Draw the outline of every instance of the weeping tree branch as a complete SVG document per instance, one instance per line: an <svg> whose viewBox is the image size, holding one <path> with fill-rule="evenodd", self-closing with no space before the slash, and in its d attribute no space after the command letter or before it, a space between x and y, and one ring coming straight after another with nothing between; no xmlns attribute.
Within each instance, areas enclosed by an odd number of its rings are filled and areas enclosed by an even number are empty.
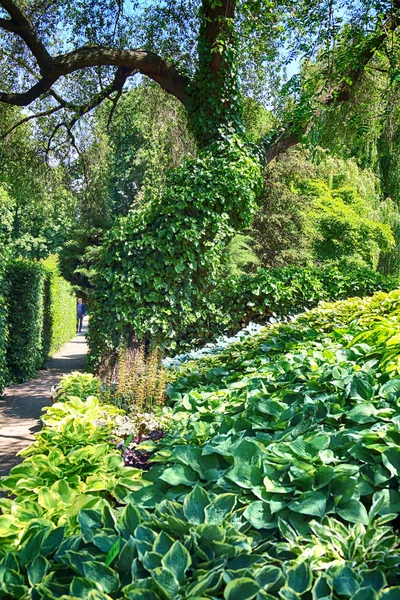
<svg viewBox="0 0 400 600"><path fill-rule="evenodd" d="M314 119L319 115L323 109L333 105L343 103L350 100L356 84L360 79L377 51L381 48L388 38L400 25L400 0L393 1L393 9L392 14L388 16L377 35L371 37L367 42L362 53L354 67L346 74L346 78L341 80L337 87L333 89L327 94L319 99L319 104L312 116L307 122L299 126L291 123L282 131L276 133L271 137L262 141L261 145L264 152L264 159L266 165L275 158L300 142L302 137L311 129Z"/></svg>

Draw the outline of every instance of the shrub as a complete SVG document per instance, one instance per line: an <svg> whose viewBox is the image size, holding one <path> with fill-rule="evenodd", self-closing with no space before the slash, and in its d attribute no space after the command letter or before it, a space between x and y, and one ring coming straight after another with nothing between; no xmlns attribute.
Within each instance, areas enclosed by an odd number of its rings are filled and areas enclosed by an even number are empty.
<svg viewBox="0 0 400 600"><path fill-rule="evenodd" d="M46 272L42 265L24 259L15 259L10 262L7 267L9 317L8 315L9 337L7 349L7 365L10 382L16 383L27 380L34 376L38 368L43 364L43 332L44 310L44 288L46 276Z"/></svg>
<svg viewBox="0 0 400 600"><path fill-rule="evenodd" d="M390 291L398 285L398 279L384 276L367 268L353 268L346 273L335 266L327 266L323 269L314 267L304 268L291 266L277 269L258 269L256 274L244 274L229 277L208 296L207 318L199 320L184 332L179 340L179 347L183 349L194 344L201 344L222 334L236 332L251 321L264 324L272 317L293 315L316 306L322 300L338 300L353 296L365 296L379 290Z"/></svg>
<svg viewBox="0 0 400 600"><path fill-rule="evenodd" d="M90 396L99 396L101 389L101 384L99 380L90 373L73 372L73 373L64 376L60 381L54 395L54 400L58 401L64 401L73 396L78 397L84 400Z"/></svg>
<svg viewBox="0 0 400 600"><path fill-rule="evenodd" d="M43 263L47 274L44 291L45 297L43 349L43 363L50 356L59 350L63 344L71 339L75 335L76 327L76 299L71 285L64 279L60 276L57 257L55 256L49 256Z"/></svg>

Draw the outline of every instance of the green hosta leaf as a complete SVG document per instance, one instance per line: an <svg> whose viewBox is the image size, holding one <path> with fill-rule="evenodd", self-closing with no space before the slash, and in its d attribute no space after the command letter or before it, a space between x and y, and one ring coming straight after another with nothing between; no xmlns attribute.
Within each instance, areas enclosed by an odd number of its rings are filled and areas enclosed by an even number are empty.
<svg viewBox="0 0 400 600"><path fill-rule="evenodd" d="M159 591L162 595L163 598L172 599L176 596L179 590L179 583L174 574L169 569L160 567L152 571L151 575L156 584Z"/></svg>
<svg viewBox="0 0 400 600"><path fill-rule="evenodd" d="M47 531L46 529L42 529L30 537L22 546L19 551L19 561L22 565L34 559L40 554L43 540Z"/></svg>
<svg viewBox="0 0 400 600"><path fill-rule="evenodd" d="M182 584L184 579L184 574L191 564L191 558L189 553L187 549L177 540L163 558L162 561L163 566L174 574L177 580Z"/></svg>
<svg viewBox="0 0 400 600"><path fill-rule="evenodd" d="M244 439L236 448L234 452L234 459L235 465L242 464L258 466L260 460L260 456L262 452L260 446L255 442Z"/></svg>
<svg viewBox="0 0 400 600"><path fill-rule="evenodd" d="M135 542L133 537L131 536L126 542L123 546L119 554L117 568L119 572L130 571L133 560L137 557L136 547Z"/></svg>
<svg viewBox="0 0 400 600"><path fill-rule="evenodd" d="M351 398L365 400L369 400L373 397L374 393L373 387L371 386L369 382L364 379L359 378L355 376L348 386L347 392Z"/></svg>
<svg viewBox="0 0 400 600"><path fill-rule="evenodd" d="M303 594L311 588L312 582L313 577L310 569L308 565L304 562L286 571L288 586L296 592Z"/></svg>
<svg viewBox="0 0 400 600"><path fill-rule="evenodd" d="M312 600L328 600L332 598L332 590L326 579L321 575L315 582L312 591Z"/></svg>
<svg viewBox="0 0 400 600"><path fill-rule="evenodd" d="M336 509L337 512L343 519L352 523L361 523L365 525L369 524L369 519L368 514L364 506L360 501L355 499L352 499L345 503L341 503Z"/></svg>
<svg viewBox="0 0 400 600"><path fill-rule="evenodd" d="M86 509L82 509L78 515L78 521L81 527L82 535L85 541L90 542L97 531L103 527L101 511L97 510Z"/></svg>
<svg viewBox="0 0 400 600"><path fill-rule="evenodd" d="M49 569L50 565L49 561L48 561L42 556L37 556L33 561L26 566L29 583L33 586L41 582L44 577Z"/></svg>
<svg viewBox="0 0 400 600"><path fill-rule="evenodd" d="M165 469L160 477L160 479L173 486L183 485L192 487L196 483L198 479L197 475L190 467L182 465L177 465Z"/></svg>
<svg viewBox="0 0 400 600"><path fill-rule="evenodd" d="M218 589L220 582L222 578L222 573L218 572L212 572L203 577L196 581L187 588L187 593L192 597L199 597L202 593L211 592L215 589Z"/></svg>
<svg viewBox="0 0 400 600"><path fill-rule="evenodd" d="M47 533L43 541L41 549L41 553L43 556L47 556L51 554L60 546L63 539L65 531L65 527L57 527Z"/></svg>
<svg viewBox="0 0 400 600"><path fill-rule="evenodd" d="M259 487L262 481L262 473L261 468L248 464L239 464L232 469L226 476L229 479L238 485L239 487L251 489L255 487Z"/></svg>
<svg viewBox="0 0 400 600"><path fill-rule="evenodd" d="M226 587L224 591L224 600L250 600L256 596L260 589L259 585L252 579L245 577L232 580Z"/></svg>
<svg viewBox="0 0 400 600"><path fill-rule="evenodd" d="M200 486L196 485L193 489L185 498L183 504L183 511L188 521L194 525L204 523L205 515L205 507L210 503L209 497L206 491Z"/></svg>
<svg viewBox="0 0 400 600"><path fill-rule="evenodd" d="M129 539L130 536L133 535L141 520L139 511L136 507L131 504L127 504L123 510L121 516L118 521L118 528L125 539Z"/></svg>
<svg viewBox="0 0 400 600"><path fill-rule="evenodd" d="M378 568L371 570L366 570L361 573L363 581L362 583L362 587L370 587L377 592L384 588L387 584L386 578L382 571Z"/></svg>
<svg viewBox="0 0 400 600"><path fill-rule="evenodd" d="M271 588L282 576L282 570L278 567L268 565L264 567L256 573L255 578L257 582L263 590L267 590Z"/></svg>
<svg viewBox="0 0 400 600"><path fill-rule="evenodd" d="M322 518L324 516L326 507L326 498L321 493L317 492L305 492L299 499L294 501L289 504L289 508L295 512L315 516Z"/></svg>
<svg viewBox="0 0 400 600"><path fill-rule="evenodd" d="M379 391L379 395L385 398L390 399L397 399L400 395L400 379L392 379L387 382L380 387Z"/></svg>
<svg viewBox="0 0 400 600"><path fill-rule="evenodd" d="M359 404L347 413L348 418L358 423L367 423L376 421L376 410L375 406L369 403L362 403L364 404Z"/></svg>
<svg viewBox="0 0 400 600"><path fill-rule="evenodd" d="M243 514L244 517L248 520L251 525L257 529L259 529L275 527L277 525L272 525L274 519L270 509L268 503L261 501L256 501L249 504Z"/></svg>
<svg viewBox="0 0 400 600"><path fill-rule="evenodd" d="M400 476L400 448L390 447L382 455L382 460L385 467L391 472L392 476Z"/></svg>
<svg viewBox="0 0 400 600"><path fill-rule="evenodd" d="M346 597L352 597L359 588L359 583L356 575L353 570L346 566L344 567L336 573L333 579L333 586L335 591L339 594Z"/></svg>
<svg viewBox="0 0 400 600"><path fill-rule="evenodd" d="M291 588L285 586L279 590L280 595L283 600L300 600L301 596Z"/></svg>
<svg viewBox="0 0 400 600"><path fill-rule="evenodd" d="M171 537L162 530L158 535L153 544L153 551L158 553L164 555L169 551L172 546L174 542L173 538Z"/></svg>
<svg viewBox="0 0 400 600"><path fill-rule="evenodd" d="M135 583L127 586L123 588L124 595L123 598L127 600L159 600L159 595L150 590L142 589L138 588Z"/></svg>
<svg viewBox="0 0 400 600"><path fill-rule="evenodd" d="M220 524L234 509L236 505L237 500L237 496L234 494L221 494L214 499L205 509L205 521L208 523Z"/></svg>
<svg viewBox="0 0 400 600"><path fill-rule="evenodd" d="M370 587L365 587L358 590L353 597L353 600L377 600L378 596L376 592Z"/></svg>
<svg viewBox="0 0 400 600"><path fill-rule="evenodd" d="M86 578L96 582L101 587L104 592L109 594L116 593L119 588L119 578L118 574L105 564L97 561L83 563L83 572Z"/></svg>
<svg viewBox="0 0 400 600"><path fill-rule="evenodd" d="M96 582L86 578L80 577L74 577L71 583L70 588L70 594L79 598L87 598L90 591L93 590L98 590Z"/></svg>

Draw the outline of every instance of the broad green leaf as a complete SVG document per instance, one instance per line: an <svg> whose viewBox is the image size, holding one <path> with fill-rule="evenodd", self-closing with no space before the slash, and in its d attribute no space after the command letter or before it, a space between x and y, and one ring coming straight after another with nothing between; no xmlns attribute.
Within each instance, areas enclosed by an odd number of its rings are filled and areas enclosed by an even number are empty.
<svg viewBox="0 0 400 600"><path fill-rule="evenodd" d="M161 593L163 598L172 599L176 596L179 590L179 583L174 574L169 569L160 567L152 571L151 575L156 584L159 593Z"/></svg>
<svg viewBox="0 0 400 600"><path fill-rule="evenodd" d="M350 568L346 566L339 570L335 575L333 579L333 586L335 591L339 594L346 597L352 597L359 588L359 582L357 577L354 571Z"/></svg>
<svg viewBox="0 0 400 600"><path fill-rule="evenodd" d="M42 556L37 556L33 561L26 566L29 583L33 586L41 582L44 577L50 568L50 564L48 560Z"/></svg>
<svg viewBox="0 0 400 600"><path fill-rule="evenodd" d="M385 467L391 472L392 476L400 477L400 448L390 447L382 455L382 460Z"/></svg>
<svg viewBox="0 0 400 600"><path fill-rule="evenodd" d="M92 561L83 564L83 572L85 577L96 582L102 589L105 593L110 594L116 593L119 588L119 577L117 573L108 566L98 561Z"/></svg>
<svg viewBox="0 0 400 600"><path fill-rule="evenodd" d="M352 409L347 413L348 418L358 423L367 423L376 421L376 409L374 405L366 402L362 404L359 404Z"/></svg>
<svg viewBox="0 0 400 600"><path fill-rule="evenodd" d="M214 499L205 509L205 522L210 523L220 524L234 509L236 505L237 500L237 496L234 494L221 494Z"/></svg>
<svg viewBox="0 0 400 600"><path fill-rule="evenodd" d="M347 389L347 393L349 394L350 398L359 399L368 401L373 397L374 391L372 387L369 382L364 379L358 377L354 377L349 385Z"/></svg>
<svg viewBox="0 0 400 600"><path fill-rule="evenodd" d="M260 589L259 585L252 579L245 577L235 579L228 583L224 591L224 600L250 600L255 597Z"/></svg>
<svg viewBox="0 0 400 600"><path fill-rule="evenodd" d="M362 587L370 587L377 592L384 588L387 584L386 578L383 572L378 568L374 568L376 569L362 571L361 575L363 580Z"/></svg>
<svg viewBox="0 0 400 600"><path fill-rule="evenodd" d="M165 469L160 478L160 479L173 486L183 485L192 487L197 481L198 477L197 475L190 467L182 465L177 465Z"/></svg>
<svg viewBox="0 0 400 600"><path fill-rule="evenodd" d="M364 587L360 589L359 589L352 598L354 599L352 600L377 600L378 596L376 592L370 587Z"/></svg>
<svg viewBox="0 0 400 600"><path fill-rule="evenodd" d="M205 515L205 508L209 503L209 497L207 493L203 488L198 485L196 485L193 489L185 498L183 504L183 511L189 523L196 524L204 523Z"/></svg>
<svg viewBox="0 0 400 600"><path fill-rule="evenodd" d="M321 493L317 492L305 492L299 499L294 501L289 504L289 508L295 512L315 516L322 518L325 514L326 502L326 498Z"/></svg>
<svg viewBox="0 0 400 600"><path fill-rule="evenodd" d="M87 598L88 593L92 590L98 590L96 582L86 578L80 577L74 577L71 583L70 588L70 594L79 598Z"/></svg>
<svg viewBox="0 0 400 600"><path fill-rule="evenodd" d="M101 511L97 510L86 509L82 509L78 515L78 521L81 527L82 535L85 541L90 542L97 531L103 527Z"/></svg>
<svg viewBox="0 0 400 600"><path fill-rule="evenodd" d="M303 562L298 565L292 568L288 569L285 573L287 577L288 586L296 592L303 594L311 588L313 576L309 567L306 563Z"/></svg>
<svg viewBox="0 0 400 600"><path fill-rule="evenodd" d="M136 507L129 503L124 508L121 516L118 520L118 528L122 535L125 539L129 539L130 536L133 535L141 520L139 511Z"/></svg>
<svg viewBox="0 0 400 600"><path fill-rule="evenodd" d="M355 499L352 499L345 503L341 503L336 509L337 512L343 519L352 523L361 523L365 525L369 524L369 519L368 514L364 506L360 501Z"/></svg>
<svg viewBox="0 0 400 600"><path fill-rule="evenodd" d="M163 566L174 574L177 580L182 584L183 582L185 573L191 564L191 558L189 553L187 549L177 540L163 558L162 561Z"/></svg>
<svg viewBox="0 0 400 600"><path fill-rule="evenodd" d="M282 572L280 568L272 565L267 565L260 570L256 573L255 578L257 582L263 590L267 590L271 588L282 576Z"/></svg>
<svg viewBox="0 0 400 600"><path fill-rule="evenodd" d="M275 527L277 525L272 525L274 519L270 509L267 502L260 501L256 501L249 504L243 514L244 517L248 520L251 525L257 529L259 529Z"/></svg>
<svg viewBox="0 0 400 600"><path fill-rule="evenodd" d="M312 600L326 600L332 598L332 590L326 579L322 576L319 576L316 580L312 590Z"/></svg>

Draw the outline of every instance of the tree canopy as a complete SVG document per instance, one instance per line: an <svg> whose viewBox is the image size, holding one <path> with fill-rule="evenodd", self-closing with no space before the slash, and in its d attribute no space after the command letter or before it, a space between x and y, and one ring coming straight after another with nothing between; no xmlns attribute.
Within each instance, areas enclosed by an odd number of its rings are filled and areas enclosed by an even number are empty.
<svg viewBox="0 0 400 600"><path fill-rule="evenodd" d="M141 74L155 81L165 90L176 97L190 110L191 99L198 89L194 85L199 59L196 43L201 21L200 2L171 0L161 5L156 2L87 2L83 5L71 0L61 2L0 0L1 85L0 102L30 107L39 115L57 116L52 135L71 133L78 119L106 99L111 99L111 110L124 89L135 82L134 77ZM238 36L238 65L242 89L251 91L285 113L281 128L264 141L267 161L302 139L311 122L328 107L348 100L368 66L380 55L389 54L392 73L396 75L397 28L399 24L399 2L304 0L298 2L247 0L204 0L203 7L207 25L203 33L214 49L214 59L207 68L214 73L218 70L224 42L221 36L221 16L234 21ZM285 86L281 87L286 65L298 65L303 62L302 74L291 77Z"/></svg>

